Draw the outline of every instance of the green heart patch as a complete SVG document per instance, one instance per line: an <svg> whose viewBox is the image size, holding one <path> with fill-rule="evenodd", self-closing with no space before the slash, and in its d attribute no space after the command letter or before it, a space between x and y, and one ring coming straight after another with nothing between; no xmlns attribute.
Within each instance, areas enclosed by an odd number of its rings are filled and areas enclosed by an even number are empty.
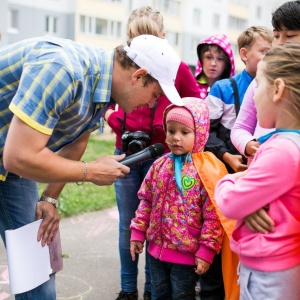
<svg viewBox="0 0 300 300"><path fill-rule="evenodd" d="M196 181L195 178L190 178L189 176L185 175L182 178L182 186L184 190L188 190L192 188L195 184Z"/></svg>

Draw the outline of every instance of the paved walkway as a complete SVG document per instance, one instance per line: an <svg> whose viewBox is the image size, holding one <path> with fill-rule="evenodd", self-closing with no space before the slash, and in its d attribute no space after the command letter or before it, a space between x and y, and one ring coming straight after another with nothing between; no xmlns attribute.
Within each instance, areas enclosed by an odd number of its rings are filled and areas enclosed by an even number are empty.
<svg viewBox="0 0 300 300"><path fill-rule="evenodd" d="M61 236L64 267L62 271L57 274L57 299L62 300L114 300L120 288L119 264L118 249L118 216L117 207L113 208L91 213L87 213L74 217L60 220L60 232ZM6 254L1 240L0 245L0 300L10 300L14 299L9 290L6 256ZM140 299L142 299L144 278L144 253L140 258L139 267L140 265L139 283Z"/></svg>
<svg viewBox="0 0 300 300"><path fill-rule="evenodd" d="M120 288L119 262L118 249L118 212L116 207L103 210L97 212L85 213L75 217L60 220L60 230L64 265L63 270L57 274L57 300L115 300ZM2 241L0 241L0 300L12 300L15 298L10 293L9 287L7 266L6 253ZM140 256L139 267L140 271L138 279L138 288L140 292L139 300L142 300L144 279L144 264L145 258L143 252ZM196 299L200 300L198 296Z"/></svg>

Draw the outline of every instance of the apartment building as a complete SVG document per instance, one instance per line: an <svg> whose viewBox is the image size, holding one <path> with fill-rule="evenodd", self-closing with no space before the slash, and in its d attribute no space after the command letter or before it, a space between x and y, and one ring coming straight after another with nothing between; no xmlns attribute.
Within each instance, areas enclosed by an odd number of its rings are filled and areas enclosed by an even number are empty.
<svg viewBox="0 0 300 300"><path fill-rule="evenodd" d="M144 5L149 5L159 10L163 14L167 38L182 59L193 69L197 61L196 48L199 41L215 33L226 33L234 49L237 71L242 70L244 66L239 58L236 42L237 37L241 31L252 25L263 25L271 28L271 12L285 1L279 0L196 0L73 0L0 0L0 11L2 12L0 22L0 47L26 38L48 34L65 38L107 49L111 49L117 45L126 42L126 23L131 10Z"/></svg>

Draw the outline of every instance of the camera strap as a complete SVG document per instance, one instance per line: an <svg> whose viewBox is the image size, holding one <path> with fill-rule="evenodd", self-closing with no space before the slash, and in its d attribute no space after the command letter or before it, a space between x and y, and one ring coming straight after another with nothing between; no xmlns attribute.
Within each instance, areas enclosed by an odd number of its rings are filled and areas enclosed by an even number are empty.
<svg viewBox="0 0 300 300"><path fill-rule="evenodd" d="M151 111L151 123L149 135L151 140L153 126L154 116L157 105L157 101L156 101ZM124 116L122 129L123 133L126 131L126 115L127 115L124 111Z"/></svg>

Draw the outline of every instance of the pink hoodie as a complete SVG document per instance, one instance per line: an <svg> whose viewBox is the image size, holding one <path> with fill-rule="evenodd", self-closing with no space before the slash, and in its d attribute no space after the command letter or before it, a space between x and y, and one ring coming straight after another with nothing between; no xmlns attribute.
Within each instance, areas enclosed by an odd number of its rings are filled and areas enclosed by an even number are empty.
<svg viewBox="0 0 300 300"><path fill-rule="evenodd" d="M195 77L198 83L200 90L200 97L201 99L205 99L208 93L208 85L206 84L201 83L198 81L203 74L203 69L201 64L199 54L200 56L200 50L203 45L208 44L216 45L220 47L228 56L230 61L230 71L226 73L226 71L222 74L220 79L228 78L233 76L235 72L235 69L234 58L230 42L225 34L216 34L202 41L198 44L197 49L198 59L195 71Z"/></svg>
<svg viewBox="0 0 300 300"><path fill-rule="evenodd" d="M280 139L277 133L260 146L245 175L239 179L235 179L234 174L227 175L218 182L215 191L215 199L222 213L228 218L238 220L236 227L232 234L231 241L231 249L239 255L242 263L247 266L256 270L268 272L284 270L292 267L300 263L300 175L300 153L299 149L293 141L283 135ZM267 234L259 233L255 233L249 230L245 224L243 218L267 205L269 206L268 211L269 215L275 223L275 231ZM299 134L296 138L300 138Z"/></svg>

